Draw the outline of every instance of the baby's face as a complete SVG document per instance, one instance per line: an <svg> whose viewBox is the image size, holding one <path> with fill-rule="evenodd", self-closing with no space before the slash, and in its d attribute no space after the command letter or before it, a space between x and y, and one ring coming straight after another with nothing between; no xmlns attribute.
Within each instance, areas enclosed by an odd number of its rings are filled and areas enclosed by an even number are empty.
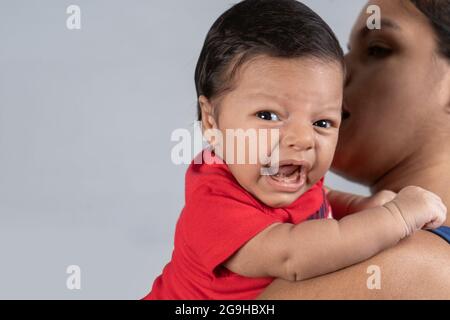
<svg viewBox="0 0 450 320"><path fill-rule="evenodd" d="M267 150L263 152L270 157L277 149L280 161L273 165L279 165L278 175L269 176L260 174L264 165L258 159L257 163L248 163L250 154L256 152L247 144L244 151L247 160L245 164L236 163L236 159L227 159L227 153L220 154L228 165L229 169L241 186L258 199L270 207L283 207L291 204L324 176L331 164L337 142L340 123L343 89L343 69L337 62L326 62L310 58L285 59L260 56L244 64L239 70L232 90L223 95L212 108L216 107L215 117L206 117L203 113L203 122L206 127L212 127L220 130L224 136L223 144L215 145L216 149L226 150L230 142L226 137L226 129L255 129L257 133L265 129L269 132L278 129L279 139L274 143L267 143ZM238 145L235 140L235 152Z"/></svg>

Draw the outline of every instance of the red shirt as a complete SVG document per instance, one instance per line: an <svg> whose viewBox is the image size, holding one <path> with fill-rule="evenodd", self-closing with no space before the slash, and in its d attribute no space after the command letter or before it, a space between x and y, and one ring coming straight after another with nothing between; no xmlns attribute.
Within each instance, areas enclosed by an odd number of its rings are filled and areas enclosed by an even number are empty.
<svg viewBox="0 0 450 320"><path fill-rule="evenodd" d="M255 299L275 278L250 278L237 275L221 265L243 246L249 240L273 223L290 223L297 224L308 219L329 217L330 211L323 188L323 179L320 181L288 207L275 209L267 206L256 199L239 185L225 164L196 164L192 163L186 174L186 203L176 225L174 248L171 261L166 265L161 275L155 279L151 292L143 299L215 299L220 300Z"/></svg>

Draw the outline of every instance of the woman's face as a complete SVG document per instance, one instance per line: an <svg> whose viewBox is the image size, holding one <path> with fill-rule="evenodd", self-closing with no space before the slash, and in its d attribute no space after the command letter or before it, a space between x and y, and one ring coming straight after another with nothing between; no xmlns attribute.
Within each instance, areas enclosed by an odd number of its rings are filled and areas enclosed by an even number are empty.
<svg viewBox="0 0 450 320"><path fill-rule="evenodd" d="M442 114L448 99L450 89L445 79L448 75L448 62L439 56L434 32L426 17L408 0L371 0L368 5L378 5L381 9L381 30L369 30L365 23L370 16L364 8L353 28L349 43L349 52L346 57L348 76L344 94L345 108L348 112L341 126L340 137L333 166L334 171L352 180L372 186L393 168L406 162L438 137L446 126L442 121L449 122Z"/></svg>

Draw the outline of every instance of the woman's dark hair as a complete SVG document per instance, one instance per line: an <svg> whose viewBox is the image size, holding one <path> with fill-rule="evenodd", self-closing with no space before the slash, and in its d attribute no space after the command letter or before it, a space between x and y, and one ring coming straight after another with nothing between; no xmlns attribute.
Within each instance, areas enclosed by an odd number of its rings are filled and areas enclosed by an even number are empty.
<svg viewBox="0 0 450 320"><path fill-rule="evenodd" d="M197 97L203 95L209 99L216 97L230 89L233 78L239 67L250 59L260 55L285 58L312 57L327 61L335 61L344 67L343 52L335 35L331 29L318 15L305 5L295 0L245 0L233 6L219 17L212 26L207 35L195 71L195 80ZM200 104L197 104L198 120L201 120Z"/></svg>
<svg viewBox="0 0 450 320"><path fill-rule="evenodd" d="M410 0L428 19L433 27L436 34L439 48L439 52L446 58L450 59L450 0Z"/></svg>

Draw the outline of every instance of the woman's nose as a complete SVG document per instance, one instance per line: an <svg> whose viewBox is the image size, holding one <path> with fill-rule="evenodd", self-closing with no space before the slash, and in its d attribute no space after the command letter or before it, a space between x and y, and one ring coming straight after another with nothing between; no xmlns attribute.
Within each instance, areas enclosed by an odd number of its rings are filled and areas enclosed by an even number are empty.
<svg viewBox="0 0 450 320"><path fill-rule="evenodd" d="M315 148L314 129L312 125L302 124L303 125L295 124L290 125L286 126L282 132L282 137L281 142L282 146L288 148L293 149L297 151L306 151Z"/></svg>

